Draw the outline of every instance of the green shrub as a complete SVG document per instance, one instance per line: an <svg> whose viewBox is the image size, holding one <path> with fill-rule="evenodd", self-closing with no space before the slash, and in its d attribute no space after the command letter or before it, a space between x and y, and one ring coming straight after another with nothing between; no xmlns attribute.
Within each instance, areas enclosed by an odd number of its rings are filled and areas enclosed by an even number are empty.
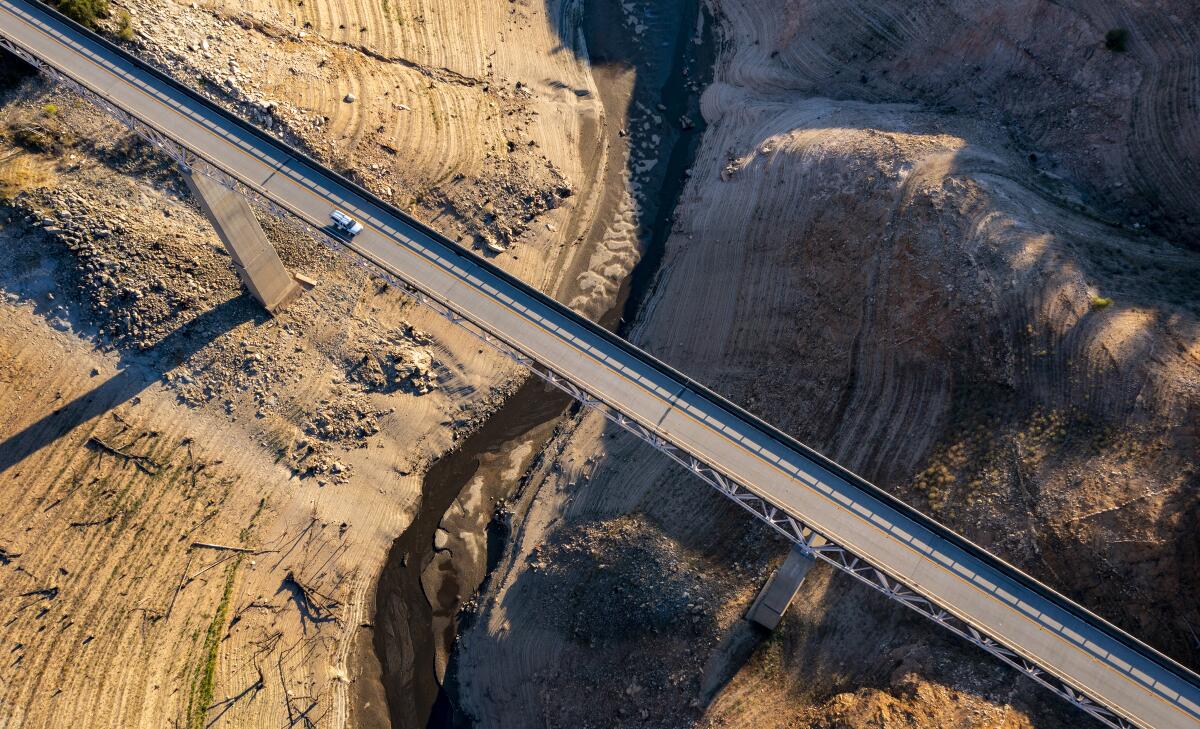
<svg viewBox="0 0 1200 729"><path fill-rule="evenodd" d="M1105 38L1105 46L1108 50L1116 52L1124 52L1127 50L1130 37L1130 32L1124 28L1114 28L1107 32Z"/></svg>
<svg viewBox="0 0 1200 729"><path fill-rule="evenodd" d="M109 17L110 13L108 0L50 0L55 8L65 15L84 26L95 29L99 20Z"/></svg>
<svg viewBox="0 0 1200 729"><path fill-rule="evenodd" d="M122 9L118 11L117 22L117 36L122 40L127 42L134 40L134 34L131 15L128 11Z"/></svg>
<svg viewBox="0 0 1200 729"><path fill-rule="evenodd" d="M45 115L50 117L56 116L59 110L58 106L52 103L48 103L43 106L42 110Z"/></svg>
<svg viewBox="0 0 1200 729"><path fill-rule="evenodd" d="M1102 309L1110 306L1114 301L1110 298L1102 297L1098 295L1094 295L1091 299L1090 304L1092 309Z"/></svg>

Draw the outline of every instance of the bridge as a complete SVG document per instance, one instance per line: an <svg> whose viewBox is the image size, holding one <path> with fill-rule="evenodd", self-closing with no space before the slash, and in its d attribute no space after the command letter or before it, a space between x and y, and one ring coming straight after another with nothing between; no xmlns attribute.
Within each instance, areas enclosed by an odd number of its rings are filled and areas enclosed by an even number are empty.
<svg viewBox="0 0 1200 729"><path fill-rule="evenodd" d="M330 212L340 208L362 222L365 229L350 241L333 240L428 306L658 449L790 539L805 557L822 560L971 642L1110 727L1200 728L1200 676L687 377L455 244L318 163L91 32L32 0L0 0L0 44L117 118L176 161L198 195L209 198L214 187L253 199L270 212L294 218L327 239ZM226 199L201 203L220 231L220 210L237 210ZM279 297L291 296L292 285L268 259ZM234 260L253 268L263 251L256 250Z"/></svg>

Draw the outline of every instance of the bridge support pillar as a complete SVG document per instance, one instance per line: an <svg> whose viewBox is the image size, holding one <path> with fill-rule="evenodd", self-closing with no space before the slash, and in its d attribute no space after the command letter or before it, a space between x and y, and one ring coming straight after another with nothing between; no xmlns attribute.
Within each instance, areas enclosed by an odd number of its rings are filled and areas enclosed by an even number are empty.
<svg viewBox="0 0 1200 729"><path fill-rule="evenodd" d="M764 586L751 606L747 614L748 619L770 630L777 628L785 611L794 598L815 560L807 554L797 544L790 552L781 566Z"/></svg>
<svg viewBox="0 0 1200 729"><path fill-rule="evenodd" d="M213 226L229 254L244 285L269 313L276 314L306 289L286 270L245 198L204 175L181 169L181 173L205 215Z"/></svg>

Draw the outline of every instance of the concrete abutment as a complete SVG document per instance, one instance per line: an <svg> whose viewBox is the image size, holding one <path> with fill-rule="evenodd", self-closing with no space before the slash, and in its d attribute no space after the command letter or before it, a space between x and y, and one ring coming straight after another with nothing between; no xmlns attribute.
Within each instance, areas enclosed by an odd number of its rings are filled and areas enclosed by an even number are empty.
<svg viewBox="0 0 1200 729"><path fill-rule="evenodd" d="M777 628L783 615L797 593L815 560L799 545L795 545L789 553L784 562L764 586L751 606L746 616L750 620L770 630Z"/></svg>

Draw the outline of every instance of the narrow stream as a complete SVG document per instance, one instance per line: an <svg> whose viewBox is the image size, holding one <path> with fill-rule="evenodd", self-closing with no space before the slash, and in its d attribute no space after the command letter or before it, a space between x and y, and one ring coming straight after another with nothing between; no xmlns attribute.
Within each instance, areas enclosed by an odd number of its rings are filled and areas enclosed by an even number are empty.
<svg viewBox="0 0 1200 729"><path fill-rule="evenodd" d="M439 637L433 630L435 614L457 613L461 600L472 595L477 586L459 586L454 574L447 575L436 595L427 596L421 578L435 558L434 537L445 515L468 482L475 477L487 455L502 453L506 445L557 419L570 403L570 397L556 391L547 392L542 381L532 378L522 385L484 425L464 441L459 449L435 463L426 474L421 510L411 526L393 542L377 591L377 616L394 612L406 621L411 661L405 672L384 673L393 728L454 726L452 708L434 669L437 642L452 646L455 638L453 619ZM384 644L386 632L376 629L375 648L386 668L386 654L398 647Z"/></svg>
<svg viewBox="0 0 1200 729"><path fill-rule="evenodd" d="M457 729L471 726L468 719L455 710L453 696L441 686L441 671L453 677L453 660L446 664L458 627L457 615L464 601L474 595L504 549L508 529L491 517L494 504L507 498L520 480L507 469L519 448L539 452L550 435L552 426L572 402L567 396L532 378L454 452L435 463L425 477L422 507L412 525L393 543L377 589L375 650L382 666L392 729ZM601 323L624 334L652 288L671 228L671 219L703 132L698 93L710 80L715 51L709 18L701 19L701 0L642 0L634 6L651 30L640 43L630 43L620 0L586 0L583 27L597 85L606 110L629 108L624 113L610 114L609 142L614 150L647 145L651 131L621 128L626 120L638 121L635 104L664 120L654 128L659 164L640 180L644 191L638 223L644 254ZM478 535L437 533L456 503L465 514L464 501L485 512L477 521ZM480 549L487 555L481 576L453 564L455 550ZM637 75L631 89L625 71L632 67ZM435 535L442 539L442 549L435 548Z"/></svg>

